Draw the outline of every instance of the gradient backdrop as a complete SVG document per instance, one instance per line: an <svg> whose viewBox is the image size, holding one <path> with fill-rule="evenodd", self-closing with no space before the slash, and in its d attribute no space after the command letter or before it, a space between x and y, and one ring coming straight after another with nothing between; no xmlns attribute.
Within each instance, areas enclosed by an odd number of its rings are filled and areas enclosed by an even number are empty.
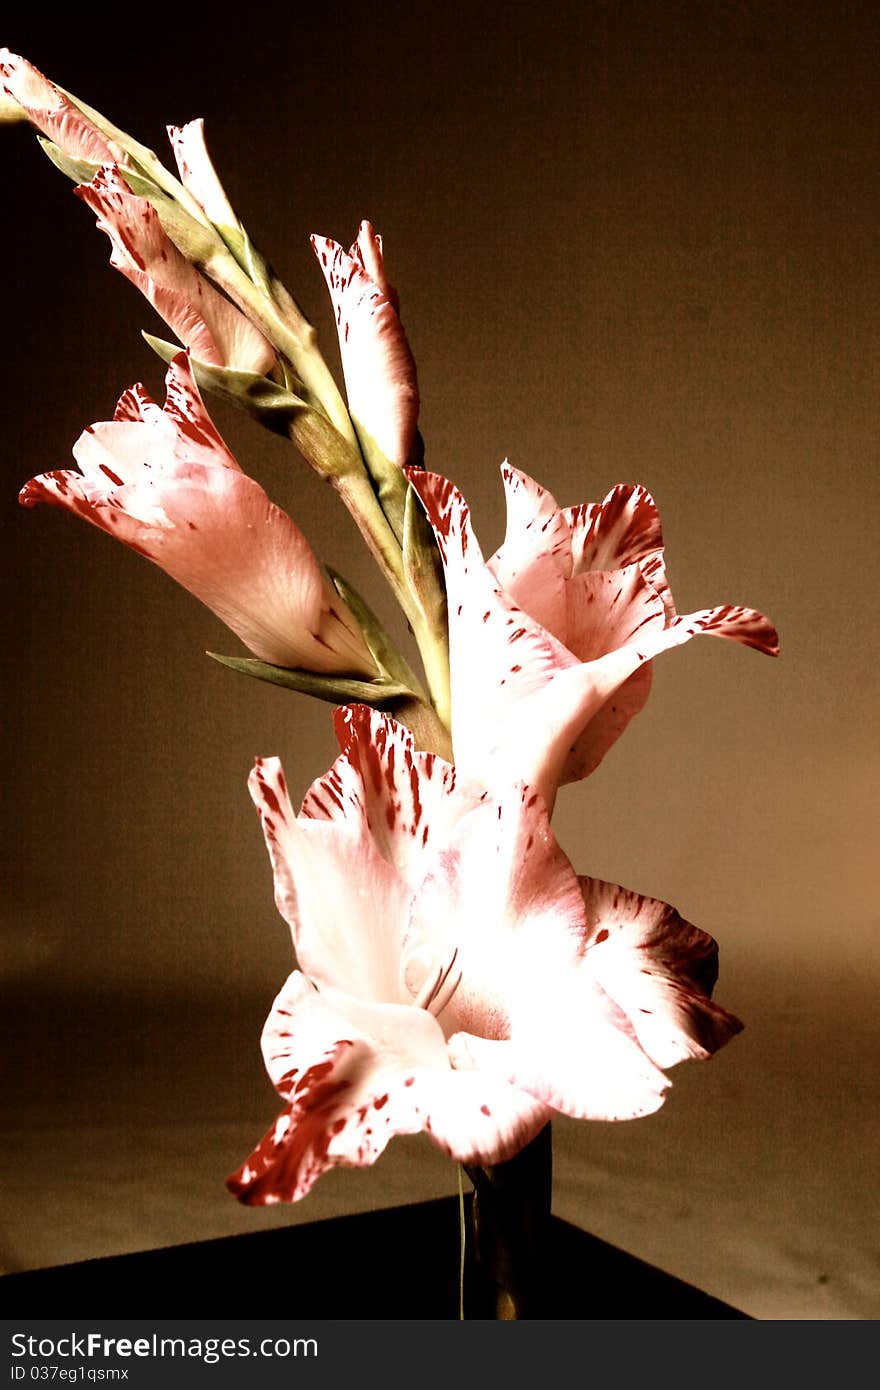
<svg viewBox="0 0 880 1390"><path fill-rule="evenodd" d="M880 25L874 5L709 3L678 3L248 6L235 28L157 10L139 20L12 21L0 39L160 152L166 125L203 115L216 165L245 224L318 327L328 361L337 364L335 333L309 233L350 241L364 215L380 229L420 373L428 464L463 486L488 551L502 538L500 463L506 455L568 503L599 498L617 481L640 480L655 493L663 518L671 583L681 610L732 600L764 609L782 633L781 660L708 640L658 659L651 701L592 779L562 792L554 824L577 869L667 900L721 942L719 1000L746 1020L746 1032L709 1064L680 1067L664 1110L635 1124L556 1126L556 1212L762 1318L869 1319L880 1316L877 1179L878 1073L876 572ZM160 324L139 294L108 266L108 242L23 126L0 129L5 214L0 225L5 365L2 383L4 629L3 1030L8 1035L1 1256L7 1271L201 1238L455 1191L455 1170L424 1137L396 1142L373 1171L333 1172L298 1207L257 1213L237 1206L222 1185L277 1111L257 1048L261 1022L292 961L246 779L254 754L280 754L298 794L333 758L328 707L237 676L206 659L204 649L240 652L236 638L158 570L67 514L16 507L17 488L35 472L68 465L72 442L137 379L161 398L163 370L138 336ZM212 414L242 463L302 525L317 551L392 615L348 517L287 446L216 402Z"/></svg>

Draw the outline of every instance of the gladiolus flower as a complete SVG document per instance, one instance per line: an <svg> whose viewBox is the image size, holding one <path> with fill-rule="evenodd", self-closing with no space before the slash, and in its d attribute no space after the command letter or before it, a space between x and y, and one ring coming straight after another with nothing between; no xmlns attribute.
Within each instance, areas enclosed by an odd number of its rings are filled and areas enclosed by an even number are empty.
<svg viewBox="0 0 880 1390"><path fill-rule="evenodd" d="M75 191L96 214L98 226L111 240L111 264L136 285L195 358L207 364L266 375L275 363L275 351L258 329L183 256L164 231L158 213L147 200L132 194L117 167L100 168L90 183L78 186Z"/></svg>
<svg viewBox="0 0 880 1390"><path fill-rule="evenodd" d="M333 305L350 414L369 440L373 440L388 460L402 466L411 461L417 425L419 402L415 363L400 320L398 296L385 275L382 239L366 220L361 224L356 241L347 253L337 242L314 235L311 240L326 280Z"/></svg>
<svg viewBox="0 0 880 1390"><path fill-rule="evenodd" d="M513 1156L558 1112L587 1119L628 1119L657 1110L669 1083L662 1069L686 1058L706 1058L742 1026L709 998L717 972L715 943L665 904L576 874L551 833L546 808L537 794L521 784L490 792L461 782L455 769L434 755L415 753L410 734L388 717L356 705L336 712L342 754L328 773L315 782L294 816L278 759L259 760L249 780L274 869L276 905L291 927L297 965L273 1005L262 1037L266 1066L287 1108L228 1185L244 1201L257 1204L298 1200L333 1164L372 1165L394 1135L426 1131L443 1152L464 1163L492 1164Z"/></svg>
<svg viewBox="0 0 880 1390"><path fill-rule="evenodd" d="M47 501L80 515L156 563L220 617L258 658L275 665L324 673L348 673L372 678L377 671L353 616L324 578L309 545L291 519L269 500L262 488L242 471L217 432L202 403L187 356L183 352L173 360L166 377L167 402L162 410L138 384L121 396L112 421L95 424L84 432L72 451L80 469L48 472L30 480L19 493L24 506Z"/></svg>
<svg viewBox="0 0 880 1390"><path fill-rule="evenodd" d="M702 633L724 637L772 655L778 652L778 637L771 623L758 611L728 604L678 616L666 581L659 518L652 498L641 486L619 486L601 503L561 510L551 495L524 474L504 466L509 521L504 544L488 564L483 557L462 495L447 478L410 469L410 476L434 528L445 566L449 619L453 746L459 770L485 785L520 779L535 787L552 808L558 784L579 779L594 769L648 697L651 658Z"/></svg>

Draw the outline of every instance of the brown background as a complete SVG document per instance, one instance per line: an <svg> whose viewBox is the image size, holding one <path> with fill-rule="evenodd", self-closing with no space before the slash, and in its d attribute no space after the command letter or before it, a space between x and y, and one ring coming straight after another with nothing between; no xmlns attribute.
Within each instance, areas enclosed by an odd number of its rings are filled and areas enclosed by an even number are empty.
<svg viewBox="0 0 880 1390"><path fill-rule="evenodd" d="M6 43L161 152L164 126L203 114L216 163L243 221L319 328L327 359L336 364L335 336L308 233L350 240L364 215L380 228L419 368L428 463L463 486L488 551L502 536L499 464L506 455L569 503L601 497L615 481L640 480L655 493L663 517L671 582L680 610L731 600L763 608L782 633L781 660L702 640L658 660L651 701L594 777L560 795L556 830L578 869L666 899L721 941L720 1000L744 1018L748 1030L709 1065L679 1068L664 1111L633 1125L557 1126L556 1211L763 1318L876 1318L880 1313L875 1161L877 1133L876 660L878 193L878 23L874 6L710 3L420 6L247 7L242 27L186 19L13 25ZM203 650L239 651L235 637L156 569L65 514L17 508L16 490L34 472L67 465L75 437L138 378L161 399L162 369L137 334L160 327L146 304L107 264L108 243L23 127L2 129L3 438L4 789L2 952L8 1056L2 1261L8 1270L222 1234L456 1190L454 1168L423 1138L396 1142L374 1171L334 1172L297 1208L257 1214L236 1206L222 1185L276 1111L257 1051L260 1023L292 960L245 781L254 754L279 753L298 793L333 757L328 708L222 671ZM319 553L391 613L348 520L289 448L223 406L212 413L242 463L303 526Z"/></svg>

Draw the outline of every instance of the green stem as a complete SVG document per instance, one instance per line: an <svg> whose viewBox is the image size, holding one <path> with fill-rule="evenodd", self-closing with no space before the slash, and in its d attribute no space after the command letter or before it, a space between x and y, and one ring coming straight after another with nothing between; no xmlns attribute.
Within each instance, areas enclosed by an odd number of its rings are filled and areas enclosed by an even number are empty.
<svg viewBox="0 0 880 1390"><path fill-rule="evenodd" d="M289 360L310 396L321 406L336 429L360 456L360 445L350 416L334 378L317 345L316 330L301 313L291 297L286 295L283 316L278 310L273 300L252 281L224 245L223 251L209 257L202 267L210 277L226 291L242 311L265 335L277 350Z"/></svg>
<svg viewBox="0 0 880 1390"><path fill-rule="evenodd" d="M472 1247L466 1286L466 1316L477 1319L514 1320L544 1316L543 1305L552 1191L552 1147L551 1128L549 1122L534 1140L509 1161L486 1168L466 1165L465 1170L475 1186L471 1211Z"/></svg>
<svg viewBox="0 0 880 1390"><path fill-rule="evenodd" d="M400 544L381 508L366 471L358 469L333 477L331 481L356 523L369 549L390 587L410 626L419 650L431 700L440 721L448 732L451 719L448 648L445 627L441 631L426 618L408 583L404 569Z"/></svg>

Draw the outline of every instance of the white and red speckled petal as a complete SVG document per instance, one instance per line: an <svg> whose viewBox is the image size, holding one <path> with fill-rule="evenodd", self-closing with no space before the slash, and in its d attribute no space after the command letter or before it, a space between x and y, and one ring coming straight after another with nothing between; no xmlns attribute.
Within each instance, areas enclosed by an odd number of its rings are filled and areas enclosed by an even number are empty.
<svg viewBox="0 0 880 1390"><path fill-rule="evenodd" d="M606 990L587 963L592 936L581 884L553 835L545 805L532 789L520 785L488 799L460 821L441 860L435 865L415 899L404 951L431 946L440 960L456 945L455 970L461 972L461 982L438 1016L456 1066L489 1071L548 1106L581 1118L624 1119L651 1112L659 1106L668 1082L645 1051L626 1012Z"/></svg>
<svg viewBox="0 0 880 1390"><path fill-rule="evenodd" d="M426 1131L447 1154L463 1162L499 1162L516 1152L546 1124L547 1108L495 1078L451 1070L442 1033L430 1013L404 1005L370 1006L332 990L318 993L301 974L293 973L275 1003L263 1036L264 1057L276 1085L290 1103L240 1170L228 1180L229 1189L245 1203L258 1204L300 1200L322 1174L335 1165L368 1166L376 1161L394 1135Z"/></svg>
<svg viewBox="0 0 880 1390"><path fill-rule="evenodd" d="M175 428L176 439L175 458L180 464L189 461L211 462L240 472L240 467L216 428L203 402L193 371L188 352L181 352L171 362L165 377L166 393L165 414Z"/></svg>
<svg viewBox="0 0 880 1390"><path fill-rule="evenodd" d="M140 481L145 470L160 472L173 457L174 441L173 427L161 414L148 422L120 420L94 423L85 430L73 446L73 455L85 479L104 488L109 484L119 486Z"/></svg>
<svg viewBox="0 0 880 1390"><path fill-rule="evenodd" d="M612 692L574 740L564 758L560 774L560 785L581 780L593 772L623 733L632 718L642 710L649 696L653 677L652 663L648 662L640 666Z"/></svg>
<svg viewBox="0 0 880 1390"><path fill-rule="evenodd" d="M673 907L662 901L634 893L612 883L586 877L579 878L586 909L588 967L597 982L627 1015L642 1047L660 1067L668 1067L688 1058L707 1058L743 1028L741 1022L711 999L718 972L718 948L714 939L685 920Z"/></svg>
<svg viewBox="0 0 880 1390"><path fill-rule="evenodd" d="M401 1116L412 1128L391 1130L400 1133L423 1129L446 1154L460 1162L499 1162L512 1156L539 1131L550 1117L549 1109L524 1092L514 1089L495 1075L453 1070L441 1028L428 1012L408 1005L373 1005L334 990L323 991L323 1001L372 1042L383 1070L371 1082L373 1126L376 1111L388 1107L386 1126L401 1126ZM349 1134L340 1133L334 1146L344 1162L359 1162L358 1150L362 1141L355 1126Z"/></svg>
<svg viewBox="0 0 880 1390"><path fill-rule="evenodd" d="M69 157L99 164L127 162L123 149L96 128L74 101L60 90L27 60L3 47L0 51L0 84L21 107L32 124Z"/></svg>
<svg viewBox="0 0 880 1390"><path fill-rule="evenodd" d="M567 648L581 661L592 661L628 644L639 641L644 634L655 631L660 632L666 627L666 614L662 600L650 584L644 579L640 566L634 563L626 567L605 571L584 571L573 576L565 588Z"/></svg>
<svg viewBox="0 0 880 1390"><path fill-rule="evenodd" d="M663 1103L670 1081L642 1049L623 1011L582 971L580 978L562 979L553 997L544 999L531 1015L523 1015L508 1040L487 1039L464 1032L451 1035L448 1050L456 1068L473 1067L527 1093L551 1109L578 1119L617 1121L633 1119L655 1112Z"/></svg>
<svg viewBox="0 0 880 1390"><path fill-rule="evenodd" d="M551 494L529 477L505 462L501 469L506 498L507 520L504 542L489 561L489 568L510 598L534 619L568 646L566 592L572 566L570 526Z"/></svg>
<svg viewBox="0 0 880 1390"><path fill-rule="evenodd" d="M775 627L763 613L753 609L736 605L724 604L677 617L668 630L673 639L668 645L679 645L693 636L702 634L718 636L755 649L765 654L776 656L779 652L779 638Z"/></svg>
<svg viewBox="0 0 880 1390"><path fill-rule="evenodd" d="M396 290L390 283L385 272L384 262L383 239L375 230L369 221L363 220L360 225L356 239L350 248L349 255L354 259L358 260L367 275L390 301L395 310L399 315L399 297Z"/></svg>
<svg viewBox="0 0 880 1390"><path fill-rule="evenodd" d="M121 393L114 411L113 421L143 422L163 418L165 411L151 397L142 383L136 383Z"/></svg>
<svg viewBox="0 0 880 1390"><path fill-rule="evenodd" d="M377 850L364 823L359 803L349 790L322 778L319 796L338 797L340 814L336 819L318 820L293 815L278 759L258 759L249 779L249 790L259 812L274 874L276 906L290 926L298 964L320 988L334 987L375 1002L396 1000L401 996L400 951L412 891Z"/></svg>
<svg viewBox="0 0 880 1390"><path fill-rule="evenodd" d="M96 465L87 477L74 470L54 470L29 479L19 491L19 501L23 506L32 507L42 503L58 506L82 517L100 529L116 537L138 553L153 558L144 542L150 533L170 524L157 493L126 488L120 477L114 476L112 465ZM131 514L134 503L137 508L136 514ZM127 496L133 490L135 497Z"/></svg>
<svg viewBox="0 0 880 1390"><path fill-rule="evenodd" d="M652 496L642 485L621 484L614 487L600 504L587 504L568 509L565 513L571 527L573 572L613 570L639 563L645 578L661 597L669 619L675 617L675 607L665 574L662 532L658 510Z"/></svg>
<svg viewBox="0 0 880 1390"><path fill-rule="evenodd" d="M111 264L137 286L184 345L192 350L194 356L209 365L227 366L260 374L269 371L275 362L275 350L245 316L195 269L164 232L157 212L146 200L131 193L118 167L108 166L99 170L89 184L79 185L75 191L96 215L98 225L111 239Z"/></svg>
<svg viewBox="0 0 880 1390"><path fill-rule="evenodd" d="M361 229L364 246L356 257L328 238L312 236L312 243L330 293L336 323L349 409L357 424L391 462L404 466L412 454L418 418L419 398L415 363L395 305L382 285L386 283L383 272L381 284L374 280L364 265L375 260L377 238L370 228L372 240Z"/></svg>
<svg viewBox="0 0 880 1390"><path fill-rule="evenodd" d="M85 430L73 447L73 454L84 476L106 483L107 477L117 482L132 483L144 480L145 469L154 481L161 475L172 473L182 479L187 465L223 467L240 473L240 468L207 413L196 385L188 355L182 351L171 363L166 374L166 402L163 410L154 403L140 384L131 387L119 398L112 421L96 423Z"/></svg>
<svg viewBox="0 0 880 1390"><path fill-rule="evenodd" d="M197 118L180 127L170 126L166 127L182 183L199 204L214 226L238 227L238 220L217 174L206 146L203 119Z"/></svg>
<svg viewBox="0 0 880 1390"><path fill-rule="evenodd" d="M502 789L496 788L453 826L443 853L429 867L414 900L403 952L431 951L436 960L448 960L455 949L455 972L462 974L458 987L438 1016L446 1033L463 1031L489 1038L507 1038L521 1013L530 1014L552 998L562 977L577 967L585 931L584 903L575 872L551 831L547 808L535 789L519 784Z"/></svg>
<svg viewBox="0 0 880 1390"><path fill-rule="evenodd" d="M631 718L643 708L649 692L652 677L650 663L656 655L685 643L696 635L715 635L753 648L769 655L778 655L778 634L763 613L731 604L676 617L665 629L646 623L639 634L619 649L589 664L585 669L594 672L597 683L604 673L606 694L603 699L595 701L594 710L573 737L558 773L559 783L577 781L592 772L625 729Z"/></svg>
<svg viewBox="0 0 880 1390"><path fill-rule="evenodd" d="M423 1072L416 1080L416 1099L424 1113L424 1129L434 1143L450 1158L459 1163L489 1165L509 1160L534 1138L552 1117L553 1110L537 1098L510 1084L491 1071L474 1071L469 1066L453 1069L448 1062L446 1068Z"/></svg>
<svg viewBox="0 0 880 1390"><path fill-rule="evenodd" d="M316 780L303 801L301 814L307 818L358 822L361 835L368 836L378 851L414 890L421 880L427 856L446 841L450 825L483 795L479 788L462 786L453 767L435 754L415 751L412 733L400 723L362 704L338 708L333 714L341 754L326 775Z"/></svg>
<svg viewBox="0 0 880 1390"><path fill-rule="evenodd" d="M261 487L244 473L229 468L188 462L164 466L160 473L146 466L130 483L113 474L112 465L98 470L106 479L104 485L70 470L45 474L29 481L19 493L23 506L47 501L77 513L153 561L212 610L262 661L328 673L375 674L373 660L359 639L354 621L323 579L310 546L291 519L270 501ZM107 429L130 430L139 426L122 423Z"/></svg>

